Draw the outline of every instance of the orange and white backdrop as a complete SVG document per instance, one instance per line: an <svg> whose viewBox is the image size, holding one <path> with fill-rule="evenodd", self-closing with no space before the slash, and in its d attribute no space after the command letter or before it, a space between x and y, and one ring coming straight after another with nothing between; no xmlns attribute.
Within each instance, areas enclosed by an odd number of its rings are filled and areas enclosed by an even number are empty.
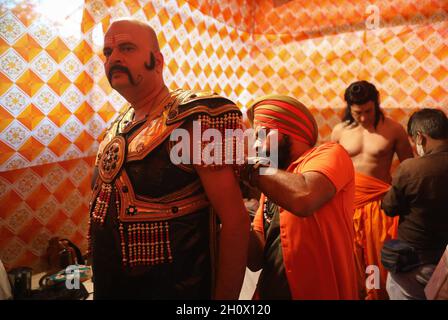
<svg viewBox="0 0 448 320"><path fill-rule="evenodd" d="M104 129L127 102L109 86L103 70L102 43L103 32L114 18L130 16L150 23L157 32L166 63L165 78L168 86L212 90L232 99L244 110L248 103L261 95L273 93L290 94L311 108L319 123L321 142L328 140L332 127L337 123L344 107L343 91L352 82L363 78L375 83L381 92L382 106L388 115L405 124L410 113L419 107L448 108L448 0L377 1L333 0L308 1L302 0L228 0L224 1L202 0L83 0L72 1L50 0L16 1L0 2L0 258L7 268L26 264L39 270L45 265L41 258L51 236L68 237L85 250L91 170L96 147Z"/></svg>

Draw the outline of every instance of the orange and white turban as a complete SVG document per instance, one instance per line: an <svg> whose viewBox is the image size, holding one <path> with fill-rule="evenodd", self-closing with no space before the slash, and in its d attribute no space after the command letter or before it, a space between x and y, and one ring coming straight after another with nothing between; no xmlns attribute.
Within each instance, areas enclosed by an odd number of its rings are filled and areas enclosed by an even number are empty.
<svg viewBox="0 0 448 320"><path fill-rule="evenodd" d="M316 144L318 136L318 129L316 121L310 111L301 103L297 100L291 97L282 95L269 95L258 99L249 106L247 113L249 121L255 126L261 126L272 129L276 129L281 133L288 135L297 140L307 144L312 147Z"/></svg>

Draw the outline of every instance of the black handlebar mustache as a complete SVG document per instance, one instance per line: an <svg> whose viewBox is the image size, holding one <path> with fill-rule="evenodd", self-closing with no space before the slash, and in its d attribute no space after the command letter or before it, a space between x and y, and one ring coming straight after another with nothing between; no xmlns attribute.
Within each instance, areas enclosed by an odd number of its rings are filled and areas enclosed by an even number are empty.
<svg viewBox="0 0 448 320"><path fill-rule="evenodd" d="M131 83L131 84L135 84L133 77L128 68L125 67L120 65L115 65L111 67L108 73L108 79L111 84L112 73L116 71L118 71L126 73Z"/></svg>

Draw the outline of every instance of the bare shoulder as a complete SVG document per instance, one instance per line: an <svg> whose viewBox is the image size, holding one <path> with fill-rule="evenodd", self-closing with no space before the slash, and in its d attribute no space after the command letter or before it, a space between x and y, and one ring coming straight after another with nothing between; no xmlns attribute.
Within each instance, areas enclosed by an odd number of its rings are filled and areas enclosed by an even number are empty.
<svg viewBox="0 0 448 320"><path fill-rule="evenodd" d="M413 151L409 141L407 133L405 129L401 124L394 120L389 118L385 118L385 123L389 134L391 139L394 143L396 153L400 162L404 161L406 159L413 157Z"/></svg>
<svg viewBox="0 0 448 320"><path fill-rule="evenodd" d="M384 127L391 132L394 136L399 137L406 136L406 131L404 127L398 122L388 117L385 117L384 120Z"/></svg>
<svg viewBox="0 0 448 320"><path fill-rule="evenodd" d="M389 127L392 128L402 127L400 123L393 119L389 117L384 117L384 124Z"/></svg>
<svg viewBox="0 0 448 320"><path fill-rule="evenodd" d="M338 142L341 137L341 135L344 131L350 127L347 121L346 121L338 123L334 128L333 128L331 136L331 140L335 142Z"/></svg>

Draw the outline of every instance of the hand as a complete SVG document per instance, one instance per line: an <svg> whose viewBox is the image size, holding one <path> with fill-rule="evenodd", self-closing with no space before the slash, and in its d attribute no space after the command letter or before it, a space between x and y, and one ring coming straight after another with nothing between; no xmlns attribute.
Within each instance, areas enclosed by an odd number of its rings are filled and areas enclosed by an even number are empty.
<svg viewBox="0 0 448 320"><path fill-rule="evenodd" d="M253 187L256 187L260 167L269 167L270 162L268 158L258 157L250 157L245 159L245 164L240 168L239 175L240 178L244 183L249 184Z"/></svg>

